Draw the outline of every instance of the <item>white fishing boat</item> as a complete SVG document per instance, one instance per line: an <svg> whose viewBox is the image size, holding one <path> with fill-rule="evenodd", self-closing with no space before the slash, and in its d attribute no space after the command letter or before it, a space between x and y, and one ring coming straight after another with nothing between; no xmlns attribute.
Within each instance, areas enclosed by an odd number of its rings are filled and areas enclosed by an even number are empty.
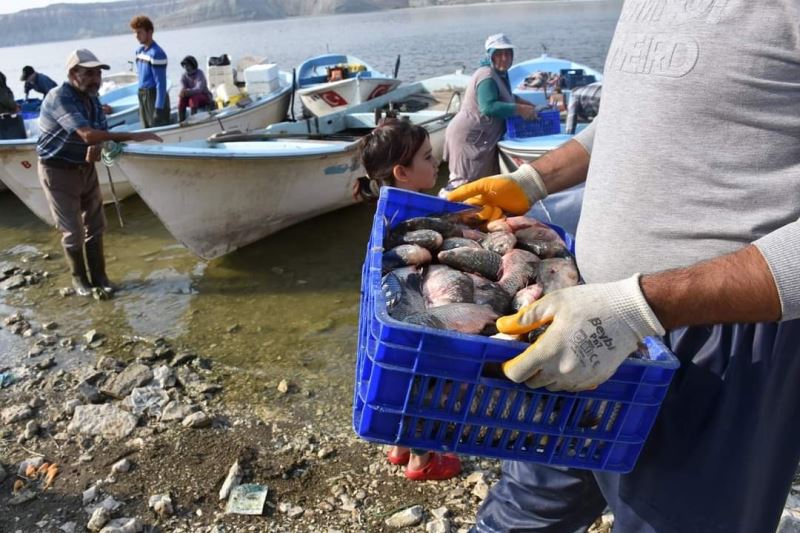
<svg viewBox="0 0 800 533"><path fill-rule="evenodd" d="M269 124L284 120L290 103L292 87L291 74L281 73L280 88L272 93L248 100L242 100L218 111L200 112L181 122L147 130L157 134L167 143L176 143L206 138L212 134L227 131L245 132L262 128ZM0 141L0 179L40 218L48 224L52 224L52 217L38 177L35 139ZM110 171L117 199L121 200L133 194L134 190L122 170L112 167ZM97 163L97 170L104 201L108 203L114 200L108 176L108 172L102 163ZM114 131L134 131L139 129L139 123L123 124L116 127Z"/></svg>
<svg viewBox="0 0 800 533"><path fill-rule="evenodd" d="M393 100L387 95L355 108L353 113L337 113L321 118L275 124L261 131L238 135L217 135L214 139L170 145L139 144L126 146L117 162L137 192L175 238L199 256L209 259L223 255L301 221L354 203L353 188L356 179L364 175L357 148L358 140L375 126L376 110ZM451 95L466 88L469 76L451 75L425 80L402 88L402 97L421 97L437 103L431 109L400 114L428 129L434 145L441 151L445 130L456 109L447 110Z"/></svg>
<svg viewBox="0 0 800 533"><path fill-rule="evenodd" d="M311 58L302 63L297 69L298 87L297 93L302 103L305 115L321 117L384 95L397 87L400 83L396 76L392 77L379 72L358 58L350 55L328 54Z"/></svg>

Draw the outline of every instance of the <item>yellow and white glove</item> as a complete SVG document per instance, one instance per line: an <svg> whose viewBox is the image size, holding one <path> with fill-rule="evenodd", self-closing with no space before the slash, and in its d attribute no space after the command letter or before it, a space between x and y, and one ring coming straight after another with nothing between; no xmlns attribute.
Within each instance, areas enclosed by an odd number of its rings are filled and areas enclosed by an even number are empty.
<svg viewBox="0 0 800 533"><path fill-rule="evenodd" d="M547 191L544 183L539 173L529 164L524 164L510 174L500 174L479 179L461 186L448 194L447 199L451 201L462 201L471 205L484 207L479 215L480 219L489 221L503 218L504 214L523 215L530 209L533 204L547 196Z"/></svg>
<svg viewBox="0 0 800 533"><path fill-rule="evenodd" d="M548 328L532 345L521 354L503 364L503 370L507 377L517 383L524 382L531 388L545 387L554 391L560 390L575 391L593 389L610 378L625 358L635 351L639 342L645 337L664 334L664 329L648 304L640 288L639 281L640 275L636 274L630 278L612 283L580 285L559 290L549 294L513 315L497 319L497 327L500 332L512 335L526 333L547 324Z"/></svg>

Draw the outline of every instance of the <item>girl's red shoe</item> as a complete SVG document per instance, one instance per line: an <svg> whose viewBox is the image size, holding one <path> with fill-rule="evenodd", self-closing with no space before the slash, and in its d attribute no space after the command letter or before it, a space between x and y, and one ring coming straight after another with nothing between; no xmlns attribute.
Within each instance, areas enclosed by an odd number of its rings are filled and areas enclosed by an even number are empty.
<svg viewBox="0 0 800 533"><path fill-rule="evenodd" d="M417 481L436 480L445 480L450 479L461 473L461 464L460 460L457 456L437 453L438 452L430 452L430 458L426 466L418 470L413 470L408 467L405 470L405 477L411 480Z"/></svg>
<svg viewBox="0 0 800 533"><path fill-rule="evenodd" d="M392 452L391 448L386 455L389 462L393 465L404 465L408 464L410 457L410 451L406 450L406 451L395 456Z"/></svg>

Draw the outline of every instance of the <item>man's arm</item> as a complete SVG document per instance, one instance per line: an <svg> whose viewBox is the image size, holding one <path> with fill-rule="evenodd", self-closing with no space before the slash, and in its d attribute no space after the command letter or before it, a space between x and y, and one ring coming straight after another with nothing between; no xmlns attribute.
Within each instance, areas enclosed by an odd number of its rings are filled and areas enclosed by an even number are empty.
<svg viewBox="0 0 800 533"><path fill-rule="evenodd" d="M130 141L137 142L142 142L150 140L163 142L159 136L153 133L145 131L141 132L113 132L92 128L88 126L83 126L74 131L86 144L93 145L99 144L107 141L122 142Z"/></svg>
<svg viewBox="0 0 800 533"><path fill-rule="evenodd" d="M576 140L571 140L558 148L548 152L530 164L540 175L546 187L548 194L550 194L564 190L585 181L589 165L590 155L586 148Z"/></svg>
<svg viewBox="0 0 800 533"><path fill-rule="evenodd" d="M641 280L641 288L646 299L665 329L685 326L745 322L758 322L775 321L781 319L781 304L776 285L768 264L756 246L750 245L739 251L699 263L690 267L643 276Z"/></svg>

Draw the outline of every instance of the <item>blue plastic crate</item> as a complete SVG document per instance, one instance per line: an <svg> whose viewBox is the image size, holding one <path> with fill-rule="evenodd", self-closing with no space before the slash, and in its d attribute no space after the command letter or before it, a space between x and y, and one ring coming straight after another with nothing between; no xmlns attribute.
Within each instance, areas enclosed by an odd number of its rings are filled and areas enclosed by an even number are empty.
<svg viewBox="0 0 800 533"><path fill-rule="evenodd" d="M538 118L535 120L526 120L521 117L516 116L506 119L506 133L505 138L510 140L533 137L557 134L561 133L560 114L558 110L543 109L538 111Z"/></svg>
<svg viewBox="0 0 800 533"><path fill-rule="evenodd" d="M592 391L577 393L555 393L514 383L499 375L499 364L521 352L527 344L416 326L389 317L384 296L380 289L382 245L387 229L410 217L459 211L467 207L430 196L384 187L380 197L362 273L361 296L353 417L354 429L359 436L369 441L472 455L511 459L597 470L624 472L632 470L654 421L679 361L658 339L646 338L647 358L626 360L611 379Z"/></svg>

